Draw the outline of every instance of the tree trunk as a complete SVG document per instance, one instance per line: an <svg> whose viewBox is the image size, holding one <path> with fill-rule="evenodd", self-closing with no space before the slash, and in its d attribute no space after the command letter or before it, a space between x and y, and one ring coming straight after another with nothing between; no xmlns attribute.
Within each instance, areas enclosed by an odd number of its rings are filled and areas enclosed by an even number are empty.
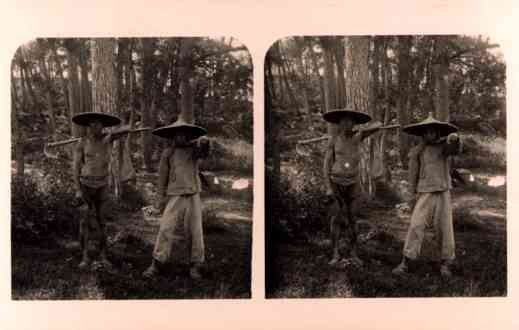
<svg viewBox="0 0 519 330"><path fill-rule="evenodd" d="M380 84L380 71L381 57L383 49L383 39L380 37L375 37L371 38L372 44L369 59L370 80L369 93L369 112L373 119L381 122L385 122L385 115L382 107L379 106ZM370 176L372 180L372 195L375 196L377 192L377 182L385 181L386 177L385 173L387 170L384 161L384 155L385 151L383 147L383 141L386 137L387 132L383 131L384 132L377 132L369 138L370 161L369 166Z"/></svg>
<svg viewBox="0 0 519 330"><path fill-rule="evenodd" d="M126 64L125 71L124 75L127 86L125 86L128 91L129 122L130 128L134 130L136 117L135 110L135 101L136 85L135 76L132 59L133 45L132 41L130 43L126 60ZM132 146L133 138L133 134L128 134L125 140L126 146L125 146L130 156L133 154Z"/></svg>
<svg viewBox="0 0 519 330"><path fill-rule="evenodd" d="M345 46L343 41L343 37L335 37L335 49L334 56L337 68L337 80L335 100L335 106L338 108L345 108L347 104L346 90L345 71Z"/></svg>
<svg viewBox="0 0 519 330"><path fill-rule="evenodd" d="M64 39L64 45L67 50L68 70L68 85L69 107L69 117L71 128L72 135L76 137L85 135L85 129L77 125L72 122L72 117L76 114L81 113L81 103L80 88L78 74L78 42L73 39Z"/></svg>
<svg viewBox="0 0 519 330"><path fill-rule="evenodd" d="M56 130L55 111L53 106L52 95L52 80L46 65L45 56L45 51L44 53L45 45L43 39L37 39L38 45L41 49L39 55L38 61L41 74L42 72L45 91L45 97L46 101L47 113L49 118L50 132L53 140L56 140Z"/></svg>
<svg viewBox="0 0 519 330"><path fill-rule="evenodd" d="M347 41L346 56L346 87L348 104L352 106L354 110L366 113L369 112L370 79L369 64L370 37L348 37ZM362 143L360 169L359 173L362 191L366 193L371 197L373 193L373 184L370 169L370 137Z"/></svg>
<svg viewBox="0 0 519 330"><path fill-rule="evenodd" d="M409 118L410 116L408 106L409 77L410 75L410 59L411 37L407 36L398 37L398 88L399 92L397 104L398 104L398 121L402 128L409 123ZM408 136L399 129L400 160L404 169L407 169L408 162L407 161L407 156L410 148Z"/></svg>
<svg viewBox="0 0 519 330"><path fill-rule="evenodd" d="M268 93L268 100L270 105L275 104L277 103L277 99L278 99L275 86L274 85L274 76L273 74L271 54L272 50L271 50L267 53L266 57L265 68L265 86L266 90L265 95L266 99L265 102L267 102L267 91Z"/></svg>
<svg viewBox="0 0 519 330"><path fill-rule="evenodd" d="M319 71L319 65L317 59L318 56L313 49L313 45L310 41L309 47L310 53L311 51L310 57L312 61L312 65L314 74L318 79L319 83L320 99L320 107L321 113L323 113L327 110L326 106L325 97L325 84L324 79L321 75Z"/></svg>
<svg viewBox="0 0 519 330"><path fill-rule="evenodd" d="M70 113L70 109L68 91L67 82L65 78L63 70L58 56L56 44L54 39L50 38L48 40L51 51L51 56L53 60L54 64L56 68L56 73L59 77L61 83L61 87L63 95L65 113Z"/></svg>
<svg viewBox="0 0 519 330"><path fill-rule="evenodd" d="M180 116L188 123L194 123L194 111L193 107L194 99L194 93L193 88L195 83L193 79L194 71L194 64L192 60L192 51L195 44L195 39L191 38L187 38L182 40L180 51L180 63L181 67L180 74L181 106L181 112Z"/></svg>
<svg viewBox="0 0 519 330"><path fill-rule="evenodd" d="M88 41L80 41L81 43L78 50L79 66L81 74L80 87L80 106L81 112L85 112L92 111L92 89L88 77L88 59L90 55Z"/></svg>
<svg viewBox="0 0 519 330"><path fill-rule="evenodd" d="M298 107L298 103L289 82L288 77L288 73L286 69L286 61L283 55L280 42L277 42L275 45L277 52L277 59L278 71L280 79L281 84L283 84L288 98L286 104L291 112L293 109Z"/></svg>
<svg viewBox="0 0 519 330"><path fill-rule="evenodd" d="M130 67L131 55L129 57L127 53L132 53L130 48L131 44L131 40L127 38L120 38L117 43L116 75L117 89L117 109L123 113L126 122L126 117L129 113L124 107L124 100L129 100L129 95L132 91L128 88L129 86L129 78L127 73Z"/></svg>
<svg viewBox="0 0 519 330"><path fill-rule="evenodd" d="M381 55L382 63L381 62L382 77L384 106L383 110L384 110L383 124L388 126L391 116L390 93L390 89L392 82L392 75L391 66L388 59L387 54L388 47L390 40L385 36ZM387 156L388 151L386 147L388 134L388 130L382 130L381 137L380 148L382 151L382 162L384 170L384 175L385 181L390 181L390 172L386 165L385 167Z"/></svg>
<svg viewBox="0 0 519 330"><path fill-rule="evenodd" d="M103 38L101 39L93 39L91 46L92 72L92 85L93 107L93 112L102 112L114 115L119 116L117 105L116 77L114 65L115 61L115 39ZM122 179L121 175L122 159L122 145L121 140L116 140L112 151L110 163L110 182L114 190L116 199L120 199L121 195L121 183Z"/></svg>
<svg viewBox="0 0 519 330"><path fill-rule="evenodd" d="M25 86L27 92L26 93L29 97L28 99L31 106L30 112L33 112L34 107L38 105L39 103L34 91L32 84L32 75L30 74L29 65L23 53L23 49L20 47L20 55L19 57L22 76L22 81Z"/></svg>
<svg viewBox="0 0 519 330"><path fill-rule="evenodd" d="M334 60L334 56L333 37L320 37L320 43L323 50L324 56L324 94L325 112L336 108L336 88L337 90L336 82ZM337 126L331 123L327 123L327 131L329 135L337 135Z"/></svg>
<svg viewBox="0 0 519 330"><path fill-rule="evenodd" d="M295 41L297 50L297 53L295 57L296 61L297 69L300 73L299 81L300 83L300 89L302 94L303 100L303 110L308 120L308 124L310 124L310 109L308 92L309 88L308 86L310 82L304 66L303 59L303 55L305 48L305 44L303 39L299 37L295 37Z"/></svg>
<svg viewBox="0 0 519 330"><path fill-rule="evenodd" d="M154 39L148 38L143 38L142 41L143 75L142 80L143 88L142 99L142 126L149 127L152 123L152 114L153 90L156 83L156 72L153 63L154 44L155 45ZM153 171L153 166L152 160L153 156L153 141L151 132L143 132L142 136L143 158L146 171Z"/></svg>
<svg viewBox="0 0 519 330"><path fill-rule="evenodd" d="M433 66L435 81L435 111L436 119L443 121L450 121L449 100L449 81L448 77L449 69L449 60L446 45L444 45L445 37L436 37L436 46L435 50L436 54L435 58L436 60Z"/></svg>
<svg viewBox="0 0 519 330"><path fill-rule="evenodd" d="M17 54L17 58L18 66L20 74L20 87L22 91L21 96L22 94L22 111L27 112L29 111L29 109L32 105L32 104L29 99L29 94L26 82L25 70L22 68L25 66L25 62L23 58L23 56L22 49L20 48Z"/></svg>
<svg viewBox="0 0 519 330"><path fill-rule="evenodd" d="M17 109L16 98L17 93L16 89L13 71L15 66L14 67L14 62L11 69L11 115L12 135L13 139L12 143L14 147L14 158L16 165L16 179L23 179L24 177L25 162L24 158L23 141L24 140L22 131L19 126L19 122L17 117L18 107Z"/></svg>

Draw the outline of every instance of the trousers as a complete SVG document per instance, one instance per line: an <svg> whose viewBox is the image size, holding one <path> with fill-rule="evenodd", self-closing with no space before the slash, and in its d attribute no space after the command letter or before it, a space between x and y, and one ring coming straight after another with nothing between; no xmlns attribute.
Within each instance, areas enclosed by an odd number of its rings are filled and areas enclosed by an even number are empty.
<svg viewBox="0 0 519 330"><path fill-rule="evenodd" d="M427 224L433 224L435 233L436 250L440 255L442 260L451 260L455 259L455 245L450 190L445 191L426 193L420 193L413 211L403 251L404 256L410 259L416 259L420 254Z"/></svg>
<svg viewBox="0 0 519 330"><path fill-rule="evenodd" d="M169 261L174 240L174 236L175 228L181 220L184 225L184 233L188 245L190 262L199 264L205 261L203 234L202 217L202 208L200 196L197 192L196 194L171 196L166 206L160 221L160 227L155 244L153 255L154 259L161 263L165 263Z"/></svg>

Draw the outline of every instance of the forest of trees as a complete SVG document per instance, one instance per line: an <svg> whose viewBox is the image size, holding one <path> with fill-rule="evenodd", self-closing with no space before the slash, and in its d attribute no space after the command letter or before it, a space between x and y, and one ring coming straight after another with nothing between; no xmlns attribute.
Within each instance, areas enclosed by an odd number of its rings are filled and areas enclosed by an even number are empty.
<svg viewBox="0 0 519 330"><path fill-rule="evenodd" d="M268 52L265 65L265 97L267 129L267 155L275 186L278 179L283 151L295 147L296 140L334 133L334 125L324 126L320 114L332 109L343 108L347 105L371 115L373 119L386 124L398 123L402 126L425 118L432 111L437 119L451 121L463 130L481 130L488 134L506 135L505 115L505 66L503 57L497 45L482 37L421 35L417 36L361 36L289 37L276 42ZM412 137L397 130L387 130L374 136L365 144L364 163L361 177L366 190L372 193L372 179L388 177L386 159L392 148L399 158L394 160L405 168ZM284 136L277 139L281 128ZM303 129L295 123L305 123ZM392 142L397 144L391 148L387 146Z"/></svg>
<svg viewBox="0 0 519 330"><path fill-rule="evenodd" d="M18 174L24 174L24 160L31 157L40 158L44 143L81 136L86 132L71 122L72 115L87 111L98 111L114 113L122 119L124 125L153 128L168 124L175 120L182 106L192 106L197 124L207 127L210 134L241 139L252 142L252 63L246 48L233 38L109 38L95 39L79 38L59 39L50 38L35 40L21 46L14 55L11 72L12 117L12 146ZM132 138L132 145L140 146L134 152L146 170L154 170L154 151L160 140L152 137L151 132L146 132Z"/></svg>

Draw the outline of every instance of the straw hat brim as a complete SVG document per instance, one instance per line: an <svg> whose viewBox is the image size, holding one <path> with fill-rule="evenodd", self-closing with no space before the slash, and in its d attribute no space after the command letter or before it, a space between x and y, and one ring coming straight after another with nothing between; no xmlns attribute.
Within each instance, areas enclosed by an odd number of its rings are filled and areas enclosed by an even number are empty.
<svg viewBox="0 0 519 330"><path fill-rule="evenodd" d="M83 112L76 115L72 117L72 121L76 124L82 126L89 126L91 122L96 121L101 122L104 127L118 126L122 121L117 117L109 114L97 112Z"/></svg>
<svg viewBox="0 0 519 330"><path fill-rule="evenodd" d="M173 123L173 124L166 126L158 128L152 131L152 134L156 135L163 138L168 138L170 139L180 132L183 132L188 138L190 140L196 139L207 134L207 130L199 126L185 123Z"/></svg>
<svg viewBox="0 0 519 330"><path fill-rule="evenodd" d="M402 129L405 133L417 136L422 136L427 128L432 128L438 132L439 132L440 136L446 136L452 133L458 132L458 128L450 123L442 122L431 122L427 123L420 123L408 125Z"/></svg>
<svg viewBox="0 0 519 330"><path fill-rule="evenodd" d="M363 124L372 120L371 116L365 113L351 110L347 110L341 109L343 110L332 110L325 113L323 115L324 120L331 123L338 124L342 118L347 117L351 118L355 124Z"/></svg>

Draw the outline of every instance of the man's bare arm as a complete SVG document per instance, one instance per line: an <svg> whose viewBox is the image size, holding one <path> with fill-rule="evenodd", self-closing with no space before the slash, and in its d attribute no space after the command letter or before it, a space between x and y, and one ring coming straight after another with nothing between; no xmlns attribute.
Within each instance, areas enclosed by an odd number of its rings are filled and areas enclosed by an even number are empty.
<svg viewBox="0 0 519 330"><path fill-rule="evenodd" d="M84 141L80 140L75 147L74 151L73 172L74 186L75 184L76 191L80 191L80 179L81 167L82 169L84 159L83 158L83 142Z"/></svg>
<svg viewBox="0 0 519 330"><path fill-rule="evenodd" d="M323 168L323 174L324 182L327 193L328 194L332 193L332 189L330 177L331 167L333 163L333 155L334 141L333 137L330 137L329 140L325 153Z"/></svg>

